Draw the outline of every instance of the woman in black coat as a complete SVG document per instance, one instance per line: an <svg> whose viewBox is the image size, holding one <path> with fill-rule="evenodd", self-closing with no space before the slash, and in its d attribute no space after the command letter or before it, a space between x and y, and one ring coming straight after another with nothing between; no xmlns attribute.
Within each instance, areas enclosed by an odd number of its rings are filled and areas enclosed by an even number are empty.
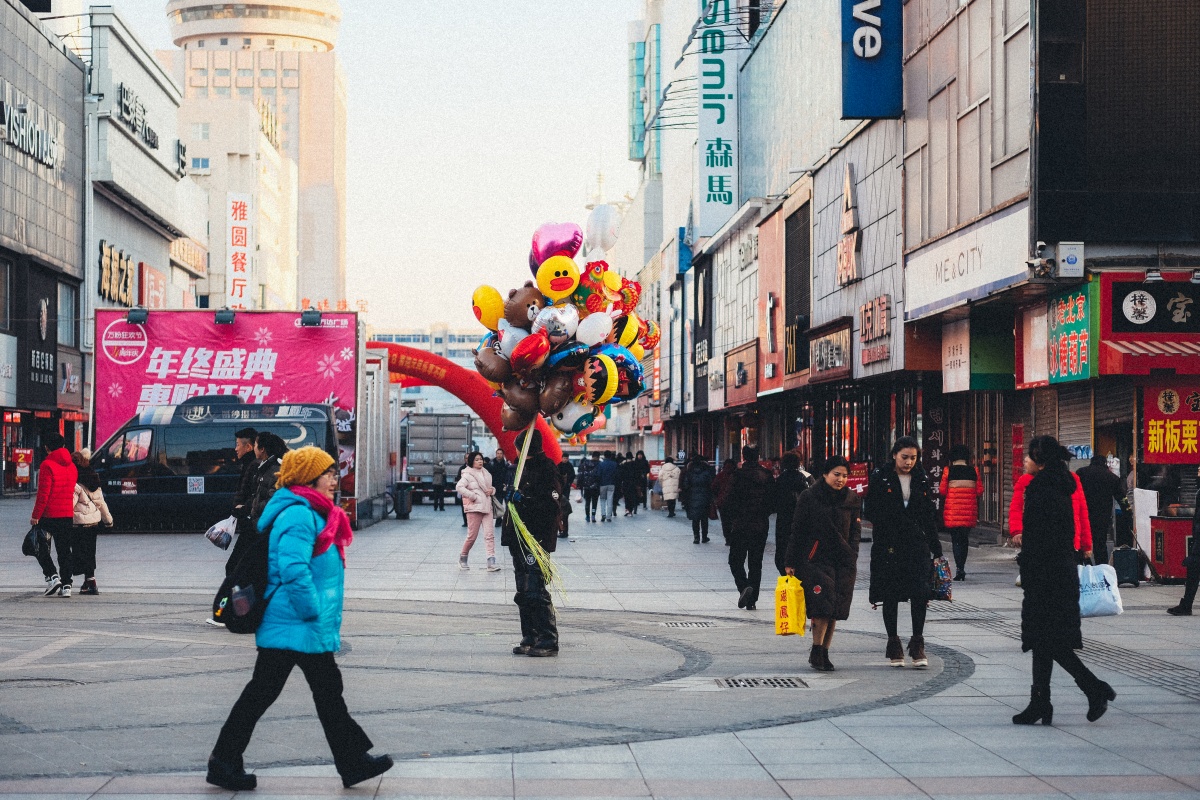
<svg viewBox="0 0 1200 800"><path fill-rule="evenodd" d="M821 470L821 478L815 485L801 493L796 505L785 558L785 572L790 575L799 574L805 594L806 611L812 622L812 646L809 662L817 671L834 671L828 654L837 621L848 619L857 573L857 562L861 533L858 498L848 490L849 463L842 456L833 456L826 461Z"/></svg>
<svg viewBox="0 0 1200 800"><path fill-rule="evenodd" d="M716 474L706 459L701 454L694 454L683 474L681 485L681 492L687 517L692 523L694 543L698 544L709 539L708 533L709 509L713 496L713 482Z"/></svg>
<svg viewBox="0 0 1200 800"><path fill-rule="evenodd" d="M936 509L929 477L919 465L919 447L913 437L898 438L891 450L889 462L874 471L870 478L866 500L865 516L873 523L869 599L872 604L882 604L885 627L888 636L886 657L893 667L904 666L904 651L898 633L898 603L909 601L913 635L909 642L908 651L913 667L922 668L929 666L924 649L923 631L933 578L933 558L942 556L942 547L937 534Z"/></svg>
<svg viewBox="0 0 1200 800"><path fill-rule="evenodd" d="M641 500L641 488L644 484L644 477L636 460L631 453L627 453L625 459L621 464L618 474L626 510L625 516L636 515L638 505Z"/></svg>
<svg viewBox="0 0 1200 800"><path fill-rule="evenodd" d="M1089 700L1088 721L1094 721L1105 713L1108 702L1116 697L1111 686L1097 678L1080 660L1074 651L1082 648L1077 559L1074 542L1075 522L1072 500L1076 482L1067 465L1071 455L1051 436L1039 436L1031 440L1024 470L1034 476L1024 491L1023 531L1013 537L1013 543L1022 548L1018 558L1023 597L1022 610L1022 651L1032 651L1033 680L1029 707L1013 717L1014 724L1052 723L1053 708L1050 701L1050 681L1054 662L1058 662L1076 681Z"/></svg>

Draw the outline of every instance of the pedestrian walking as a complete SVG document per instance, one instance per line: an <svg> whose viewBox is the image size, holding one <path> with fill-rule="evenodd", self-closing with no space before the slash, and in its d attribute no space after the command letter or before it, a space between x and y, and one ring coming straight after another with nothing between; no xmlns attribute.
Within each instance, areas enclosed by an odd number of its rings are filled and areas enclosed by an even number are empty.
<svg viewBox="0 0 1200 800"><path fill-rule="evenodd" d="M576 472L568 458L564 456L562 460L557 466L562 491L560 496L561 524L558 538L567 538L569 534L569 517L573 512L571 501L571 490L576 480Z"/></svg>
<svg viewBox="0 0 1200 800"><path fill-rule="evenodd" d="M644 451L638 450L634 459L636 470L640 477L638 485L638 502L635 506L635 514L638 505L647 509L649 508L649 498L651 466L645 455Z"/></svg>
<svg viewBox="0 0 1200 800"><path fill-rule="evenodd" d="M1109 562L1108 538L1113 529L1114 505L1126 509L1125 488L1120 478L1109 469L1106 457L1102 455L1094 455L1088 465L1077 470L1076 474L1084 494L1095 562L1099 564L1105 564Z"/></svg>
<svg viewBox="0 0 1200 800"><path fill-rule="evenodd" d="M915 439L905 436L897 439L890 451L890 459L871 474L868 486L865 515L874 524L871 554L869 600L873 606L881 603L887 636L886 657L893 667L904 667L904 651L898 633L898 604L909 602L912 630L907 651L913 667L924 668L928 666L923 637L928 602L932 594L933 558L942 556L942 547L937 534L936 508L928 475L919 465L920 451Z"/></svg>
<svg viewBox="0 0 1200 800"><path fill-rule="evenodd" d="M615 502L614 492L619 470L619 465L613 451L605 451L603 458L597 466L597 475L599 487L599 504L602 522L606 522L615 515Z"/></svg>
<svg viewBox="0 0 1200 800"><path fill-rule="evenodd" d="M721 470L715 476L712 487L713 497L710 512L710 518L720 520L723 538L726 547L731 546L731 527L727 522L727 518L722 509L729 492L730 484L734 473L739 465L734 459L727 459L722 463Z"/></svg>
<svg viewBox="0 0 1200 800"><path fill-rule="evenodd" d="M492 485L498 496L504 497L510 488L513 477L513 465L509 463L503 450L497 449L491 464L486 466L492 477Z"/></svg>
<svg viewBox="0 0 1200 800"><path fill-rule="evenodd" d="M503 525L501 544L508 547L513 561L516 590L514 600L519 610L522 634L521 640L513 649L513 654L537 657L558 656L559 640L555 612L544 574L534 555L528 549L516 530L513 515L508 514ZM561 509L559 504L561 489L555 464L543 453L541 432L531 428L521 433L516 440L517 449L524 449L527 435L531 438L519 485L510 492L510 498L528 532L547 554L556 550Z"/></svg>
<svg viewBox="0 0 1200 800"><path fill-rule="evenodd" d="M618 451L615 455L615 461L617 465L617 478L613 488L612 507L611 517L615 519L616 512L620 504L623 494L625 475L627 471L623 466L626 459L624 455Z"/></svg>
<svg viewBox="0 0 1200 800"><path fill-rule="evenodd" d="M257 529L269 537L267 607L256 633L257 657L253 675L232 708L208 760L207 782L236 792L256 788L257 777L244 771L243 755L259 720L281 693L293 668L299 666L310 688L319 719L345 788L386 772L394 764L388 755L371 756L372 741L350 715L343 697L343 679L333 655L340 649L340 631L343 609L345 551L354 539L347 514L333 502L339 479L336 460L319 448L310 446L286 453L278 473L278 488L264 510Z"/></svg>
<svg viewBox="0 0 1200 800"><path fill-rule="evenodd" d="M674 518L676 514L676 508L680 487L681 471L672 457L667 456L663 464L660 468L658 479L660 483L663 499L667 509L667 518Z"/></svg>
<svg viewBox="0 0 1200 800"><path fill-rule="evenodd" d="M463 464L459 468L456 475L456 485L461 478L465 470L470 466L469 462L473 454L468 453L464 460ZM462 527L468 527L465 505L460 502L460 510L462 517ZM485 467L492 475L492 469L490 461L485 457Z"/></svg>
<svg viewBox="0 0 1200 800"><path fill-rule="evenodd" d="M1023 651L1032 651L1032 682L1030 703L1026 709L1012 718L1014 724L1052 723L1053 711L1049 685L1055 661L1071 675L1089 700L1087 719L1092 722L1100 718L1116 695L1111 686L1097 678L1080 660L1075 651L1082 648L1077 557L1078 518L1074 496L1077 486L1076 477L1068 470L1069 452L1052 436L1037 436L1030 442L1025 463L1025 470L1033 476L1025 491L1022 532L1015 543L1022 548L1018 559L1023 592L1021 634Z"/></svg>
<svg viewBox="0 0 1200 800"><path fill-rule="evenodd" d="M95 578L97 533L101 524L108 529L112 527L113 519L105 501L98 474L90 465L91 451L86 448L71 455L77 470L77 482L74 490L73 529L74 549L72 563L72 573L83 576L83 583L79 595L99 595L98 586Z"/></svg>
<svg viewBox="0 0 1200 800"><path fill-rule="evenodd" d="M482 529L487 559L487 571L496 572L500 570L496 558L492 498L496 494L491 473L485 468L484 458L479 451L468 454L469 466L464 470L455 487L461 499L468 523L468 533L460 551L459 560L459 570L469 570L468 556Z"/></svg>
<svg viewBox="0 0 1200 800"><path fill-rule="evenodd" d="M729 564L739 595L738 607L755 611L761 583L762 561L770 528L770 517L776 505L774 476L759 463L757 447L745 446L742 450L743 463L733 474L722 513L728 516L731 527L729 534L730 543Z"/></svg>
<svg viewBox="0 0 1200 800"><path fill-rule="evenodd" d="M79 474L61 434L50 432L42 438L45 456L39 468L37 497L30 521L31 526L40 526L51 535L58 559L57 571L47 548L39 548L37 559L43 570L45 585L44 596L71 597L72 583L72 558L74 546L73 527L75 490Z"/></svg>
<svg viewBox="0 0 1200 800"><path fill-rule="evenodd" d="M1194 511L1192 527L1192 535L1189 541L1188 553L1183 562L1186 569L1186 574L1183 597L1179 603L1174 607L1167 609L1167 613L1176 616L1190 616L1193 612L1193 605L1197 590L1200 585L1200 491L1198 489L1194 503ZM1200 466L1196 474L1200 479Z"/></svg>
<svg viewBox="0 0 1200 800"><path fill-rule="evenodd" d="M783 453L780 461L781 471L776 480L775 564L780 575L785 574L785 562L798 501L801 495L815 483L813 476L801 468L799 456L794 452Z"/></svg>
<svg viewBox="0 0 1200 800"><path fill-rule="evenodd" d="M812 646L809 659L810 666L819 671L834 671L829 652L837 621L848 619L857 575L857 564L861 533L860 503L857 496L848 490L849 462L841 456L832 456L821 466L821 478L811 487L802 492L797 503L784 561L786 574L799 576L804 590L807 614L812 621Z"/></svg>
<svg viewBox="0 0 1200 800"><path fill-rule="evenodd" d="M965 567L969 550L969 534L978 521L978 504L984 488L977 468L970 464L970 450L966 445L956 444L950 448L951 465L942 472L939 490L943 503L943 525L950 532L956 571L953 579L960 582L966 579Z"/></svg>
<svg viewBox="0 0 1200 800"><path fill-rule="evenodd" d="M249 519L254 527L254 536L258 536L258 523L267 505L277 488L277 478L282 462L282 458L288 451L287 445L280 436L269 431L258 432L256 439L255 454L260 461L257 469L255 491L252 499Z"/></svg>
<svg viewBox="0 0 1200 800"><path fill-rule="evenodd" d="M590 459L585 457L581 462L578 477L578 483L582 493L585 510L585 522L596 523L596 512L600 497L599 468L600 452L593 452Z"/></svg>
<svg viewBox="0 0 1200 800"><path fill-rule="evenodd" d="M695 452L683 473L681 487L685 512L692 525L694 544L709 543L709 512L713 497L712 493L715 476L711 466L703 455Z"/></svg>
<svg viewBox="0 0 1200 800"><path fill-rule="evenodd" d="M259 461L255 449L258 433L252 426L235 431L235 452L240 473L238 485L233 500L232 515L236 520L234 545L226 562L225 569L226 578L232 575L257 535L254 524L250 519L254 497L257 490ZM212 613L204 622L215 627L223 627L224 623L217 616L227 598L227 593L223 584L212 601Z"/></svg>
<svg viewBox="0 0 1200 800"><path fill-rule="evenodd" d="M641 493L645 483L645 479L636 460L631 453L627 453L625 459L622 463L619 474L619 479L621 486L621 490L625 505L625 516L636 515L638 506L641 501Z"/></svg>
<svg viewBox="0 0 1200 800"><path fill-rule="evenodd" d="M444 460L440 460L432 467L432 481L434 508L435 511L444 511L445 507L444 496L447 477L445 464Z"/></svg>

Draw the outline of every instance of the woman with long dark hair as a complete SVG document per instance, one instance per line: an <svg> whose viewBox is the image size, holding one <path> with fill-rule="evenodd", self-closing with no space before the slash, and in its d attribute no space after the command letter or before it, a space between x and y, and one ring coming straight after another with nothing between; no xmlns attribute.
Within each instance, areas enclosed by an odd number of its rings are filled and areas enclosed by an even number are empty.
<svg viewBox="0 0 1200 800"><path fill-rule="evenodd" d="M1074 651L1082 649L1077 550L1076 478L1068 469L1069 453L1052 436L1037 436L1030 442L1024 470L1033 477L1025 488L1022 532L1013 538L1014 544L1022 548L1018 560L1023 597L1022 610L1022 651L1032 651L1032 685L1029 707L1012 718L1014 724L1052 723L1053 709L1050 700L1050 681L1055 661L1072 676L1088 698L1087 720L1094 721L1101 717L1116 694L1110 685L1098 679L1080 660ZM1090 556L1090 542L1081 544Z"/></svg>
<svg viewBox="0 0 1200 800"><path fill-rule="evenodd" d="M898 632L898 604L909 601L912 630L908 651L913 667L924 668L928 666L923 637L928 602L932 593L933 558L942 556L942 548L936 529L936 506L933 499L931 481L920 465L919 444L910 436L899 437L891 448L889 461L873 472L869 481L864 514L874 525L871 555L869 601L873 604L881 604L887 637L886 656L892 667L904 667L904 652Z"/></svg>

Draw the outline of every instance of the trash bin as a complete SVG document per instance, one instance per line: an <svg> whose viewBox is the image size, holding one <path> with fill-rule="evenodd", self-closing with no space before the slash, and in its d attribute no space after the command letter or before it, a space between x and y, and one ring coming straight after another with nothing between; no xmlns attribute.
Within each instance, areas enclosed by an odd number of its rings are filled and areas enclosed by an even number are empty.
<svg viewBox="0 0 1200 800"><path fill-rule="evenodd" d="M409 519L411 513L414 482L401 482L395 484L393 493L395 504L395 511L397 519Z"/></svg>

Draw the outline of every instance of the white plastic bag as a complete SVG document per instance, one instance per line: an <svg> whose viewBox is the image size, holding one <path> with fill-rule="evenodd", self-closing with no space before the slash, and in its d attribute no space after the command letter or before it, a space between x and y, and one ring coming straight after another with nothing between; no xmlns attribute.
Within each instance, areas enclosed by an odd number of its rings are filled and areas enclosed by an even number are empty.
<svg viewBox="0 0 1200 800"><path fill-rule="evenodd" d="M236 529L237 521L236 517L230 516L209 528L205 535L208 540L223 550L228 549Z"/></svg>
<svg viewBox="0 0 1200 800"><path fill-rule="evenodd" d="M1099 565L1082 565L1078 567L1080 590L1080 611L1081 617L1115 616L1124 613L1115 569L1109 563Z"/></svg>

